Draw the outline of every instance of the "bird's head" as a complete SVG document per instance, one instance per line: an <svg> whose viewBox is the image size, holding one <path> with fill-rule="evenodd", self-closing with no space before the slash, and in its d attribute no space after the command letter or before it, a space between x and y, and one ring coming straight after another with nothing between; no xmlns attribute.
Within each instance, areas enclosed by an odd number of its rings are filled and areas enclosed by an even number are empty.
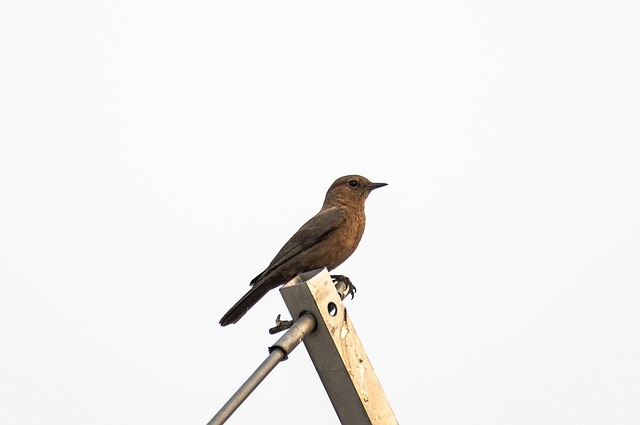
<svg viewBox="0 0 640 425"><path fill-rule="evenodd" d="M363 205L370 192L373 190L387 185L387 183L373 183L363 176L357 175L348 175L338 178L331 186L327 192L323 206L348 205Z"/></svg>

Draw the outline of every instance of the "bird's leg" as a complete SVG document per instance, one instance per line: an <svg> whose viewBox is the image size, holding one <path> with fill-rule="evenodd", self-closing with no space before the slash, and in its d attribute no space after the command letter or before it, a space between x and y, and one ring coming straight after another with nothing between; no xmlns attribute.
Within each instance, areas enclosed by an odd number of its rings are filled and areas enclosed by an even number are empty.
<svg viewBox="0 0 640 425"><path fill-rule="evenodd" d="M275 334L283 331L288 329L293 325L294 321L292 320L281 320L281 316L279 313L276 319L275 318L276 326L273 327L269 329L269 333L271 334Z"/></svg>
<svg viewBox="0 0 640 425"><path fill-rule="evenodd" d="M356 292L356 288L354 284L350 280L348 277L341 275L330 275L340 296L343 301L347 295L351 295L351 299L353 299Z"/></svg>

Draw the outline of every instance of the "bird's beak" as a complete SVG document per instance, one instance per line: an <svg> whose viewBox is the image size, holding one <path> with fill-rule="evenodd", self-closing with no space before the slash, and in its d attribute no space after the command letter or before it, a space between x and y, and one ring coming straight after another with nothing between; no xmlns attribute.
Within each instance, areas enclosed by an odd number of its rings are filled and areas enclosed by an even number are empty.
<svg viewBox="0 0 640 425"><path fill-rule="evenodd" d="M369 191L371 191L375 189L383 187L387 185L387 183L372 183L367 187Z"/></svg>

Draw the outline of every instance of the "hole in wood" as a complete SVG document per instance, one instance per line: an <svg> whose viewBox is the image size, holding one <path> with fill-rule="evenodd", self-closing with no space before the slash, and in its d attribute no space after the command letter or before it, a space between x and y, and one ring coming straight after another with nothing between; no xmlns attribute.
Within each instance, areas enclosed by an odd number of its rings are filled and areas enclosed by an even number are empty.
<svg viewBox="0 0 640 425"><path fill-rule="evenodd" d="M335 303L331 302L330 302L327 307L329 315L333 317L337 314L337 307Z"/></svg>

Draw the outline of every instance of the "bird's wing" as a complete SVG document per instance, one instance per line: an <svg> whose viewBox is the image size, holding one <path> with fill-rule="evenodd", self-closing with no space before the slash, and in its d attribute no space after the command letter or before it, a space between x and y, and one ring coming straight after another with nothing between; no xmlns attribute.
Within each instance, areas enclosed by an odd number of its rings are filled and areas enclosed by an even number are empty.
<svg viewBox="0 0 640 425"><path fill-rule="evenodd" d="M288 241L281 249L266 269L252 280L250 285L254 285L264 276L288 260L305 251L326 238L345 221L347 214L341 207L333 207L321 211L302 226Z"/></svg>

